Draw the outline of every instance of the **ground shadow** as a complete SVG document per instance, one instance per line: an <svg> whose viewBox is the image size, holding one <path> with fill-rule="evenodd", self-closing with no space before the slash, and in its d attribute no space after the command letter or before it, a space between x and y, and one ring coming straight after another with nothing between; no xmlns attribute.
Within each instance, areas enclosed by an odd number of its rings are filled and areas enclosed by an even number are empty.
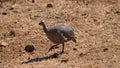
<svg viewBox="0 0 120 68"><path fill-rule="evenodd" d="M31 59L27 61L21 63L21 64L25 64L33 62L39 62L45 60L56 58L58 58L59 54L58 53L54 53L54 54L48 56L37 58Z"/></svg>

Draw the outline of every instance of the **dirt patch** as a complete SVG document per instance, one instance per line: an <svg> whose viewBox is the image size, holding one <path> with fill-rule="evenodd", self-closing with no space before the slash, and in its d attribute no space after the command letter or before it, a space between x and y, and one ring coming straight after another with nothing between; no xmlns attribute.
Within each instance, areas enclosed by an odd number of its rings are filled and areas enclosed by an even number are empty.
<svg viewBox="0 0 120 68"><path fill-rule="evenodd" d="M11 0L5 0L4 2L1 0L0 3L0 42L6 42L8 45L4 47L0 46L0 68L43 68L78 68L97 68L119 68L120 66L120 13L120 1L118 0L65 0L43 0L24 0L26 1L21 0L17 1ZM61 51L61 45L57 48L50 52L48 52L49 48L54 44L49 40L48 40L41 26L38 25L40 21L40 20L44 19L48 27L59 23L69 24L73 27L75 32L75 36L77 37L77 43L75 44L74 42L70 41L66 43L65 44L65 54L57 56L59 55L55 54ZM35 49L34 51L29 53L24 50L27 44L32 45L34 45ZM23 63L26 62L29 61L28 63Z"/></svg>

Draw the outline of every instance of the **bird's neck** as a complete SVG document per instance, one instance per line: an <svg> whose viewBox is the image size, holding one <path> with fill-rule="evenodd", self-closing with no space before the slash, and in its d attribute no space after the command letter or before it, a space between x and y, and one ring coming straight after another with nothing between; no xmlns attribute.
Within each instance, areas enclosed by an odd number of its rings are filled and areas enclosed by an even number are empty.
<svg viewBox="0 0 120 68"><path fill-rule="evenodd" d="M46 33L48 31L47 27L44 23L43 25L43 29Z"/></svg>

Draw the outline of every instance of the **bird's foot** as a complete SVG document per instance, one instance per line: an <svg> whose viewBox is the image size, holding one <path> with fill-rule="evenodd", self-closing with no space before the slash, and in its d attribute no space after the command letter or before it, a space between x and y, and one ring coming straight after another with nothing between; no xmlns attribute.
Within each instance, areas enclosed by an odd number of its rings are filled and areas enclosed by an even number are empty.
<svg viewBox="0 0 120 68"><path fill-rule="evenodd" d="M58 46L54 45L49 48L48 52L51 51L53 50L51 49L60 48Z"/></svg>
<svg viewBox="0 0 120 68"><path fill-rule="evenodd" d="M61 52L60 53L60 54L64 54L64 51L63 51Z"/></svg>

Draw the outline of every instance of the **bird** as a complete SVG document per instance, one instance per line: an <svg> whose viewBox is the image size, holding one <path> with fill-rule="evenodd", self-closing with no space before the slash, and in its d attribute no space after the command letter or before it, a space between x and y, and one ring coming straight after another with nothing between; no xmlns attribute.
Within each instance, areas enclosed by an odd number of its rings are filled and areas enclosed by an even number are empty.
<svg viewBox="0 0 120 68"><path fill-rule="evenodd" d="M72 40L72 41L76 43L76 38L74 33L74 29L69 25L65 24L57 24L53 26L49 27L47 27L44 20L42 20L39 22L39 26L40 24L42 26L45 33L48 39L55 44L55 45L51 46L48 51L50 51L54 48L58 46L57 45L62 44L62 51L59 53L62 54L64 53L64 48L65 42Z"/></svg>

